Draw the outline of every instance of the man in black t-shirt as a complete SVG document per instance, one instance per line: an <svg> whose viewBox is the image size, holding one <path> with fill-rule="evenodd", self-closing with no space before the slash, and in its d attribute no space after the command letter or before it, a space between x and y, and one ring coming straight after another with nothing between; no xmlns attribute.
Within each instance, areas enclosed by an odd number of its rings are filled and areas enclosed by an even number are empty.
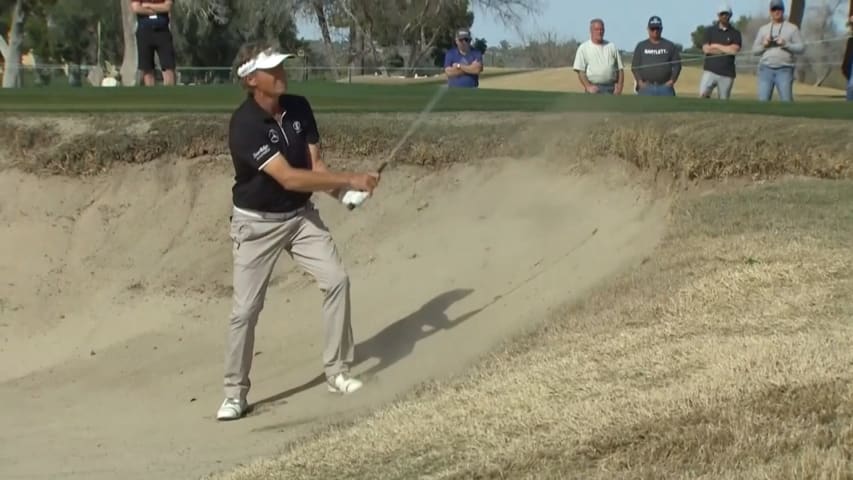
<svg viewBox="0 0 853 480"><path fill-rule="evenodd" d="M718 99L729 99L736 75L735 57L742 47L742 34L730 22L732 15L731 7L724 3L718 10L718 22L705 29L702 49L705 54L703 75L700 82L700 97L709 98L712 92L716 87Z"/></svg>
<svg viewBox="0 0 853 480"><path fill-rule="evenodd" d="M379 181L378 173L343 173L330 171L321 159L319 147L319 130L310 104L305 97L286 93L287 83L283 62L288 56L260 44L249 44L242 47L237 58L237 74L249 94L232 115L229 126L229 146L235 174L232 196L233 206L230 234L233 244L233 303L226 344L224 386L225 398L217 413L217 420L230 420L242 417L249 406L246 399L251 383L249 378L254 352L254 332L272 270L282 251L287 251L297 264L314 277L323 293L322 312L325 332L323 358L328 390L339 393L350 393L359 389L363 383L349 375L349 368L355 354L350 317L350 285L348 275L331 236L311 201L312 192L324 191L354 208L373 192Z"/></svg>
<svg viewBox="0 0 853 480"><path fill-rule="evenodd" d="M661 18L653 15L649 20L647 26L649 38L636 44L631 67L636 83L635 89L639 95L664 96L675 96L676 94L674 86L678 79L681 71L681 60L680 55L674 43L662 37L662 31L663 27Z"/></svg>

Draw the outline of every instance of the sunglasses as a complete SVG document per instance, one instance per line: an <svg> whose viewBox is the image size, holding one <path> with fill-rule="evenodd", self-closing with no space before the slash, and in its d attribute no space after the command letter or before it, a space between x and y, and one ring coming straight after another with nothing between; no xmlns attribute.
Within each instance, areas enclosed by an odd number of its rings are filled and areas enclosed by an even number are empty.
<svg viewBox="0 0 853 480"><path fill-rule="evenodd" d="M467 43L470 43L471 41L471 39L469 38L458 38L457 40Z"/></svg>

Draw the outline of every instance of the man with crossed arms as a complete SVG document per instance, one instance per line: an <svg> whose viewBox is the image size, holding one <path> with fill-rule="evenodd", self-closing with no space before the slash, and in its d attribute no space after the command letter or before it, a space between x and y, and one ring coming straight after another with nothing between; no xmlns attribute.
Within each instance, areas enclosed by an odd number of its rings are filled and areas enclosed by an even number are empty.
<svg viewBox="0 0 853 480"><path fill-rule="evenodd" d="M732 10L728 3L723 3L718 10L718 22L705 29L704 38L702 48L705 55L703 73L700 83L700 97L709 98L712 92L716 87L718 99L728 100L730 97L736 75L736 66L735 57L742 48L742 34L731 24Z"/></svg>

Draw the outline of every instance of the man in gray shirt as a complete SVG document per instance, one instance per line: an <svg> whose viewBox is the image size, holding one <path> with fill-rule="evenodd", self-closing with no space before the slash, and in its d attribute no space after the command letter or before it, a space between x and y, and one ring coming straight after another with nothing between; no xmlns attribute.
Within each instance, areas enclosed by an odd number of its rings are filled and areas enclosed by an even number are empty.
<svg viewBox="0 0 853 480"><path fill-rule="evenodd" d="M677 81L681 71L681 60L680 55L674 43L662 37L662 20L657 16L652 16L648 22L648 28L649 38L637 44L634 53L632 61L632 72L636 82L636 90L638 95L659 96L676 96L674 86Z"/></svg>
<svg viewBox="0 0 853 480"><path fill-rule="evenodd" d="M753 46L754 55L760 55L758 70L758 97L760 101L771 101L774 86L777 90L781 101L786 102L793 101L793 88L795 64L795 55L805 52L805 46L799 29L796 25L785 20L785 8L783 0L770 0L770 14L771 22L761 27L756 36Z"/></svg>

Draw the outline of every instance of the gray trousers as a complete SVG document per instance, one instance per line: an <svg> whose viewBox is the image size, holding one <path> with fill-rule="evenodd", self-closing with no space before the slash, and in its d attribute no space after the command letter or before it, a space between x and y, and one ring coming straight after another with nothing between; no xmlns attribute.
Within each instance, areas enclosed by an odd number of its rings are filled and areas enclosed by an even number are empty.
<svg viewBox="0 0 853 480"><path fill-rule="evenodd" d="M258 213L233 209L230 231L233 260L233 303L226 340L224 390L227 397L245 399L251 385L249 375L254 355L255 328L265 300L265 296L272 271L282 251L286 251L293 260L313 277L324 294L322 309L325 333L323 356L324 370L328 377L347 371L354 358L354 346L350 314L350 287L348 275L329 232L313 205L309 202L308 207L292 218L259 218Z"/></svg>
<svg viewBox="0 0 853 480"><path fill-rule="evenodd" d="M717 92L717 97L720 99L726 100L730 98L733 87L734 79L735 78L723 76L709 71L703 71L703 74L701 78L699 90L702 97L710 97L713 90L716 86Z"/></svg>

